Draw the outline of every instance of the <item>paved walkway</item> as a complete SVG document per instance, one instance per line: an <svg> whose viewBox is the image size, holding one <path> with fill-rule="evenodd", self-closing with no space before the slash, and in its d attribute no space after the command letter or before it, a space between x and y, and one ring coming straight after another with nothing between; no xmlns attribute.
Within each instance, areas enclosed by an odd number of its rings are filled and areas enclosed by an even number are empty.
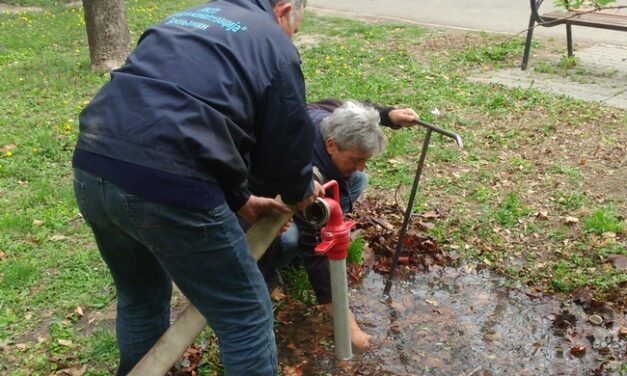
<svg viewBox="0 0 627 376"><path fill-rule="evenodd" d="M478 31L495 32L513 34L526 30L528 26L530 11L529 0L377 0L308 0L308 8L316 11L348 16L389 18L413 23ZM573 27L573 38L576 43L603 43L627 46L627 33L623 32L581 27ZM535 33L539 36L550 36L565 39L565 26L560 25L551 28L543 27L538 28ZM545 0L542 9L547 11L553 9L553 0ZM611 5L627 5L627 0L618 0ZM627 8L620 11L627 14Z"/></svg>
<svg viewBox="0 0 627 376"><path fill-rule="evenodd" d="M518 69L508 69L486 73L470 79L481 82L497 83L512 87L533 87L543 91L566 95L588 101L598 101L610 106L627 109L627 33L583 27L573 27L573 38L579 67L597 74L593 77L578 75L573 79L553 74L544 74L535 72L534 67L540 60L532 54L528 70L523 72ZM440 0L436 1L416 0L309 0L309 7L317 13L360 18L376 18L424 25L475 31L485 31L510 34L515 34L527 29L530 11L528 0ZM561 25L552 28L538 27L534 33L534 39L551 37L563 44L563 51L555 54L556 61L566 52L565 27ZM627 5L627 0L618 0L612 5ZM545 10L551 9L552 1L546 0ZM627 13L627 8L619 11Z"/></svg>
<svg viewBox="0 0 627 376"><path fill-rule="evenodd" d="M576 78L567 78L554 74L535 73L532 63L526 72L519 69L507 69L490 72L470 79L474 81L490 83L497 83L512 87L536 88L542 91L565 95L587 101L598 101L607 105L627 110L627 47L599 44L577 51L578 67L582 68L587 71L596 73L594 77L588 77L581 75L575 75Z"/></svg>

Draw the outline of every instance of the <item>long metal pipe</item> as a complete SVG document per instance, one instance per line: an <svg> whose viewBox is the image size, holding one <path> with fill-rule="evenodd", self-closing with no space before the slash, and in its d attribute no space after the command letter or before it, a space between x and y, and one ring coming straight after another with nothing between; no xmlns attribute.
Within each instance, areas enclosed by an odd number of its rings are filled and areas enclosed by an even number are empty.
<svg viewBox="0 0 627 376"><path fill-rule="evenodd" d="M135 376L160 376L166 374L207 325L206 318L190 303L176 320L149 351L131 371L128 375ZM287 213L271 212L260 218L246 233L246 238L252 253L256 260L262 256L276 237L282 227L291 217L293 213Z"/></svg>
<svg viewBox="0 0 627 376"><path fill-rule="evenodd" d="M336 358L340 360L347 360L352 358L351 337L349 323L349 311L346 266L346 258L338 260L329 259L332 295L333 320L335 352Z"/></svg>

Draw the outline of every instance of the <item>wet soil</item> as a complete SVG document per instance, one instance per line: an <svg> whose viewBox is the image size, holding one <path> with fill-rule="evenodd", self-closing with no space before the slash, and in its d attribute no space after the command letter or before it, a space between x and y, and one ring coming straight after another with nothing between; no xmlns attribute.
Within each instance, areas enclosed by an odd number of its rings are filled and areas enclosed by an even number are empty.
<svg viewBox="0 0 627 376"><path fill-rule="evenodd" d="M393 287L390 299L384 302L381 298L385 281L382 275L373 271L367 272L362 280L351 287L349 294L352 309L364 330L376 338L377 345L367 352L354 354L353 359L341 362L334 360L331 322L320 312L304 317L301 311L291 311L291 323L277 327L277 340L281 362L287 375L578 375L618 375L626 354L627 339L619 333L626 324L625 317L611 311L587 312L582 305L561 301L550 296L542 296L520 289L506 287L508 280L487 271L479 271L468 268L443 268L428 273L412 272L403 276Z"/></svg>

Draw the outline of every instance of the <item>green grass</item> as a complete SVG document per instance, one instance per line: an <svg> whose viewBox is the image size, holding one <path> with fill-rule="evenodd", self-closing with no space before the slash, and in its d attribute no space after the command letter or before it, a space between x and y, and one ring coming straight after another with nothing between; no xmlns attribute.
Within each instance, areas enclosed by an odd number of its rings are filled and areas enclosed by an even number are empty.
<svg viewBox="0 0 627 376"><path fill-rule="evenodd" d="M624 218L619 218L612 206L598 209L584 219L584 231L591 233L600 234L608 232L617 233L624 233L626 228L625 222Z"/></svg>
<svg viewBox="0 0 627 376"><path fill-rule="evenodd" d="M365 247L365 241L360 235L358 237L352 240L348 249L346 262L361 265L363 261L363 255Z"/></svg>
<svg viewBox="0 0 627 376"><path fill-rule="evenodd" d="M2 2L9 4L17 6L30 6L47 7L51 7L68 4L74 0L5 0Z"/></svg>
<svg viewBox="0 0 627 376"><path fill-rule="evenodd" d="M441 206L448 215L435 223L432 233L442 245L457 245L465 263L484 263L497 270L510 270L512 278L558 292L586 285L601 294L624 284L625 274L602 266L605 257L625 251L624 188L608 175L593 175L589 171L612 171L615 178L625 171L603 161L622 143L620 125L627 123L626 112L527 89L512 89L469 81L470 74L502 66L517 67L522 51L522 39L475 33L469 41L453 36L442 46L439 32L409 25L372 24L336 18L316 17L308 12L300 33L315 36L316 43L303 45L301 52L310 101L324 98L361 99L414 108L422 119L461 134L467 148L459 150L447 139L433 135L416 204L417 211ZM65 365L88 365L88 375L105 375L114 372L117 354L111 322L99 319L89 325L87 317L110 308L115 296L111 279L73 199L70 160L77 133L77 114L110 77L91 73L81 8L63 8L63 1L23 0L19 2L47 7L43 12L0 15L0 207L0 341L8 350L0 352L0 375L49 375ZM388 149L368 163L371 189L392 198L400 184L399 199L407 201L424 136L424 128L386 130ZM142 30L174 11L202 1L127 0L130 33L137 39ZM315 300L303 269L287 274L292 296L309 304ZM215 347L201 373L211 374L219 367ZM576 144L567 144L569 131L580 130ZM591 154L600 156L581 167L576 161ZM564 224L563 216L576 216L580 223ZM517 257L522 260L515 270L507 263ZM75 317L76 306L84 310L85 318ZM533 214L542 211L549 213L543 220ZM614 135L590 138L590 134Z"/></svg>

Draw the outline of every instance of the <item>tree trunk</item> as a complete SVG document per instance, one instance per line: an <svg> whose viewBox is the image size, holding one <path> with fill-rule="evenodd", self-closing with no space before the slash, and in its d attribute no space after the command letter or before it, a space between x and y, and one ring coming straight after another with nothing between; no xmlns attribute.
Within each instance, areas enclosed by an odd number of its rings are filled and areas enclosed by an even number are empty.
<svg viewBox="0 0 627 376"><path fill-rule="evenodd" d="M108 72L121 66L124 62L130 51L130 36L127 24L126 15L126 10L124 0L83 0L84 14L89 44L91 63L90 67L93 71L104 72Z"/></svg>

